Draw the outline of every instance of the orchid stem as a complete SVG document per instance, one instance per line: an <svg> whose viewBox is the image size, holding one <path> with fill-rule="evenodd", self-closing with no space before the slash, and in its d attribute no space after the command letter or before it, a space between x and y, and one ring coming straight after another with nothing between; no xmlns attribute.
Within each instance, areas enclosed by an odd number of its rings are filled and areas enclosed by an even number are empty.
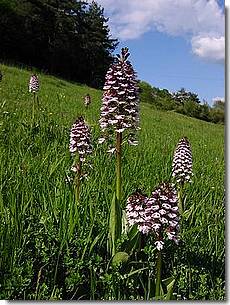
<svg viewBox="0 0 230 305"><path fill-rule="evenodd" d="M118 133L117 131L116 136L116 196L119 203L120 203L121 199L121 159L122 145L121 147L122 141L122 133Z"/></svg>
<svg viewBox="0 0 230 305"><path fill-rule="evenodd" d="M178 202L180 215L182 216L184 211L183 196L183 186L182 183L179 187L178 196Z"/></svg>
<svg viewBox="0 0 230 305"><path fill-rule="evenodd" d="M74 190L75 204L72 205L71 210L71 216L72 228L74 229L76 223L78 223L79 219L78 208L80 201L80 193L81 179L82 163L80 160L79 155L78 157L78 161L76 164L77 171L74 180Z"/></svg>
<svg viewBox="0 0 230 305"><path fill-rule="evenodd" d="M33 95L32 110L32 128L34 123L35 109L35 104L36 98L36 94L34 91Z"/></svg>
<svg viewBox="0 0 230 305"><path fill-rule="evenodd" d="M161 270L162 264L161 251L158 251L157 257L156 270L156 284L155 297L157 300L160 296L160 291L161 275Z"/></svg>
<svg viewBox="0 0 230 305"><path fill-rule="evenodd" d="M111 247L111 252L112 256L114 256L116 252L116 245L117 241L120 237L122 224L121 223L121 210L120 206L121 198L121 153L122 133L117 132L116 135L116 191L114 195L115 195L111 205L110 218L110 225Z"/></svg>
<svg viewBox="0 0 230 305"><path fill-rule="evenodd" d="M75 201L77 205L80 201L80 191L81 177L82 163L79 159L79 162L77 164L77 172L75 178Z"/></svg>

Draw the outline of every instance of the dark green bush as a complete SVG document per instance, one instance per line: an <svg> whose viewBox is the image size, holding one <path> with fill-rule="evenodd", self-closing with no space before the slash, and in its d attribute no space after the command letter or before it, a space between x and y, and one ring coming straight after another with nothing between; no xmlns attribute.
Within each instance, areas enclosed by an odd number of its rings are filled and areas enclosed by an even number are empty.
<svg viewBox="0 0 230 305"><path fill-rule="evenodd" d="M205 102L201 105L197 94L187 91L183 88L177 92L172 94L166 89L162 89L155 87L153 87L145 81L140 81L140 98L141 102L150 104L156 109L167 111L175 111L184 115L197 118L206 121L216 123L224 123L224 102L220 100L216 100L212 108Z"/></svg>

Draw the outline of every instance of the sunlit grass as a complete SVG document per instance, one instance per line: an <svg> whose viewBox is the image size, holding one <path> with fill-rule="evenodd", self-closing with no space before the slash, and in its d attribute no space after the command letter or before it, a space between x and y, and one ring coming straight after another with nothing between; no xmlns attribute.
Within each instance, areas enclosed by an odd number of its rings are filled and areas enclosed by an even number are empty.
<svg viewBox="0 0 230 305"><path fill-rule="evenodd" d="M0 232L0 278L2 299L36 299L83 298L102 299L108 297L108 293L102 289L111 280L105 277L108 260L107 254L108 214L113 194L115 179L115 157L107 155L105 146L96 143L100 135L98 121L100 112L102 92L83 85L78 85L50 76L38 73L41 89L38 95L40 103L36 107L35 125L31 128L31 108L33 97L28 91L28 82L30 75L28 71L3 65L1 69L3 73L3 79L0 85L0 214L1 221ZM224 131L223 125L216 125L171 112L162 112L154 110L150 105L141 104L141 129L139 133L139 145L135 147L125 146L123 161L123 185L122 204L124 208L128 197L136 188L140 188L149 195L156 185L163 181L170 179L172 158L175 146L180 138L187 136L191 144L193 155L193 183L187 187L186 208L186 229L183 237L186 249L181 256L177 254L177 271L179 275L177 292L189 294L192 299L206 298L223 299L224 259ZM68 181L72 160L68 149L69 141L69 131L75 118L83 114L91 127L93 136L94 154L91 159L91 168L88 181L83 182L79 218L74 217L76 213L72 186ZM91 96L92 102L88 109L85 108L83 98L88 92Z"/></svg>

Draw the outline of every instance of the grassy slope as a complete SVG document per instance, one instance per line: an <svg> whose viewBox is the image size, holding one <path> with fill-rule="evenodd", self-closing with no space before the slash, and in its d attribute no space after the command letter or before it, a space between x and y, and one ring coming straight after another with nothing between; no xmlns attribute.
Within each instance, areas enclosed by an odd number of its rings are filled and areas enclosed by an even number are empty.
<svg viewBox="0 0 230 305"><path fill-rule="evenodd" d="M1 162L0 177L2 185L1 217L6 225L2 232L1 241L5 257L1 261L1 268L19 268L17 246L28 252L28 257L33 257L26 246L32 233L40 230L51 233L63 244L72 235L65 229L73 227L69 214L71 210L71 192L64 181L72 162L68 152L69 130L77 115L84 114L92 129L96 157L92 159L92 167L89 177L82 190L82 203L85 208L81 213L85 233L81 233L82 240L94 238L97 233L106 236L106 219L111 200L114 180L114 159L105 153L106 148L97 144L99 133L98 123L101 100L101 91L61 80L51 76L39 75L41 86L39 94L40 110L36 114L37 127L31 133L31 107L32 97L28 92L28 80L31 72L12 67L2 66L3 80L0 84L0 132ZM188 188L186 204L188 211L187 215L189 228L184 237L190 244L191 253L211 264L222 262L217 272L218 277L223 269L224 249L224 219L223 202L224 180L224 127L190 118L171 112L154 111L149 104L141 104L141 128L138 147L125 147L123 174L123 185L124 205L127 196L137 188L141 188L149 194L157 184L170 178L172 156L176 144L182 136L187 136L192 144L194 176L192 185ZM82 97L87 93L92 96L92 106L85 111ZM31 284L21 282L23 289ZM39 238L37 247L43 245ZM38 222L38 228L30 222ZM27 269L31 268L28 262Z"/></svg>

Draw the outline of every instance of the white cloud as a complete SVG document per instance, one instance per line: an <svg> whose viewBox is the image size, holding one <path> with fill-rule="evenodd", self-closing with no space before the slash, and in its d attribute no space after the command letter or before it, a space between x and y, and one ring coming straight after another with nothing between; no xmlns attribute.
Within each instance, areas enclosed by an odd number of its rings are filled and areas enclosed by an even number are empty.
<svg viewBox="0 0 230 305"><path fill-rule="evenodd" d="M222 10L218 5L217 0L97 0L105 9L105 15L110 16L110 27L113 35L117 37L121 40L136 39L148 31L155 30L166 33L170 35L188 37L191 39L192 48L194 53L202 58L206 58L210 60L219 61L223 60L224 56L224 14ZM205 50L210 45L211 50Z"/></svg>
<svg viewBox="0 0 230 305"><path fill-rule="evenodd" d="M223 36L221 37L205 37L200 36L196 37L192 37L192 49L194 53L195 54L202 58L218 62L224 62L225 54L225 40Z"/></svg>

